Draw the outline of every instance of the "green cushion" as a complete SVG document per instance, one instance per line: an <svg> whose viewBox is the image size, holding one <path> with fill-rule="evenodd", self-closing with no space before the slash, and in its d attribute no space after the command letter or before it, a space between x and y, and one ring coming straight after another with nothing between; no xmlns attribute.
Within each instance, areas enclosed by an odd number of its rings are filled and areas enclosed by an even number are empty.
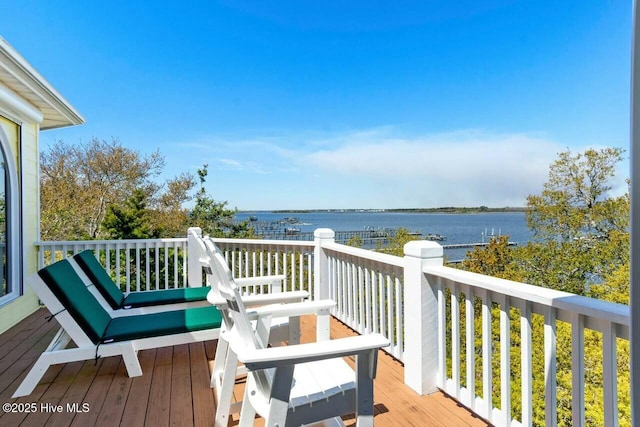
<svg viewBox="0 0 640 427"><path fill-rule="evenodd" d="M62 260L40 270L38 274L65 308L91 340L96 344L100 342L122 341L203 330L220 328L222 320L221 314L215 307L211 306L149 314L112 318L87 288L82 280L67 260Z"/></svg>
<svg viewBox="0 0 640 427"><path fill-rule="evenodd" d="M203 330L220 328L222 320L220 312L215 307L211 306L148 314L114 318L107 327L102 342L122 341L159 336Z"/></svg>
<svg viewBox="0 0 640 427"><path fill-rule="evenodd" d="M74 255L74 259L96 287L101 294L114 310L121 308L125 297L124 293L120 289L113 281L109 275L96 258L91 250L86 250L82 252Z"/></svg>
<svg viewBox="0 0 640 427"><path fill-rule="evenodd" d="M91 250L87 250L73 256L75 260L99 291L105 299L114 310L126 307L131 308L196 301L205 301L211 287L187 288L134 292L126 296L121 291L98 261Z"/></svg>
<svg viewBox="0 0 640 427"><path fill-rule="evenodd" d="M126 296L122 304L123 307L140 307L167 304L196 301L202 301L206 300L210 287L199 287L197 288L182 288L152 291L132 292Z"/></svg>
<svg viewBox="0 0 640 427"><path fill-rule="evenodd" d="M111 319L111 317L90 292L67 260L61 260L39 271L39 275L68 312L76 321L81 328L94 343L98 343L102 337Z"/></svg>

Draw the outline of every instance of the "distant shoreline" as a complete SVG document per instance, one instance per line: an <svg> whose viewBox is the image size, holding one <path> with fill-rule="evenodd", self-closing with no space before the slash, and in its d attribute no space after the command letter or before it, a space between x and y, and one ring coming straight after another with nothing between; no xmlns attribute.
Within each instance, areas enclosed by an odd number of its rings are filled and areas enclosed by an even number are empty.
<svg viewBox="0 0 640 427"><path fill-rule="evenodd" d="M527 207L511 207L493 208L481 206L479 207L449 207L427 208L404 208L382 209L303 209L269 210L238 210L239 213L247 213L266 212L287 214L294 213L317 213L315 212L330 213L359 212L364 213L370 212L373 213L379 212L402 213L455 213L459 214L474 213L527 212Z"/></svg>

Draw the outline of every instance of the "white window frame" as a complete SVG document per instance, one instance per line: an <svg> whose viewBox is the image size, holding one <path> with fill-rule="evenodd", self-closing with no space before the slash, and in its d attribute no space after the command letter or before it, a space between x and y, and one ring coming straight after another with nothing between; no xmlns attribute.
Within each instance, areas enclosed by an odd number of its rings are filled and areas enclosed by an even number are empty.
<svg viewBox="0 0 640 427"><path fill-rule="evenodd" d="M22 273L20 265L21 251L20 195L19 186L19 179L17 171L15 156L9 143L9 139L0 127L0 150L5 159L6 187L6 205L5 203L7 234L6 238L7 264L7 294L0 296L0 306L4 305L19 297L22 293L21 279Z"/></svg>

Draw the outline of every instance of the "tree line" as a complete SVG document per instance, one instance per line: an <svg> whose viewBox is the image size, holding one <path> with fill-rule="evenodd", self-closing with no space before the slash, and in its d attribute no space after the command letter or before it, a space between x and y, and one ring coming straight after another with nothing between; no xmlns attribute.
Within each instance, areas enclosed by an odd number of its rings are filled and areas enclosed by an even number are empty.
<svg viewBox="0 0 640 427"><path fill-rule="evenodd" d="M187 227L196 226L201 227L205 233L218 237L252 237L252 232L247 221L239 224L234 221L235 209L229 208L227 201L217 201L204 189L209 167L205 164L197 172L197 176L189 172L181 172L163 182L159 178L166 165L164 157L157 151L147 155L123 146L118 139L108 141L95 138L75 145L59 141L43 152L40 157L40 172L41 239L46 240L138 239L168 237L185 237Z"/></svg>

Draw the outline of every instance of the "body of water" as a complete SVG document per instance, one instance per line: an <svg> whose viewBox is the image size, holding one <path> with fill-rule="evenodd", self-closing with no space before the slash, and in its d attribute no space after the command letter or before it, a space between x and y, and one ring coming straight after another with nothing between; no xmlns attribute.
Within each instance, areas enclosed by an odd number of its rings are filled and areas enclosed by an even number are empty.
<svg viewBox="0 0 640 427"><path fill-rule="evenodd" d="M330 228L336 231L352 231L363 230L367 228L396 228L403 227L413 232L419 232L423 235L432 234L439 234L446 237L446 241L441 241L441 245L464 243L471 243L488 241L490 235L508 235L510 240L520 245L525 244L531 239L531 233L526 224L525 214L521 212L457 214L425 213L371 212L348 212L309 212L301 213L245 212L237 214L237 220L244 220L250 217L255 217L259 221L277 221L287 218L296 218L300 221L293 226L302 232L315 230L317 228ZM463 259L468 249L447 249L445 254L449 260Z"/></svg>

